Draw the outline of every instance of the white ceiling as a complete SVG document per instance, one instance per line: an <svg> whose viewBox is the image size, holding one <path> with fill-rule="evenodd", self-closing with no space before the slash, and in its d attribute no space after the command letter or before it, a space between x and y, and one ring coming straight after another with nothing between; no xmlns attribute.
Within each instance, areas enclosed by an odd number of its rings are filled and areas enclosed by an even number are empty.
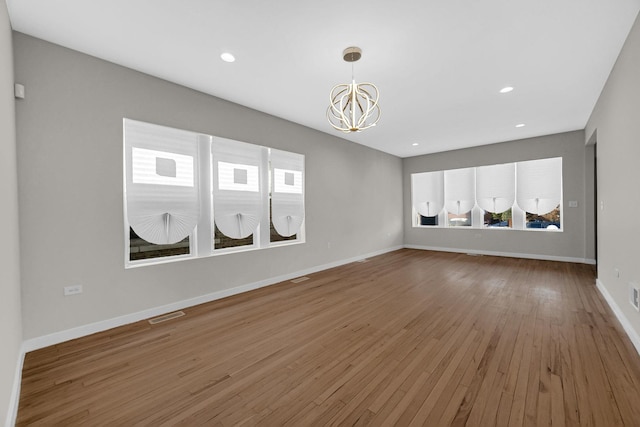
<svg viewBox="0 0 640 427"><path fill-rule="evenodd" d="M499 142L584 128L595 103L640 8L640 0L389 0L315 1L293 0L7 0L13 29L331 134L402 157ZM336 83L349 83L352 66L342 60L342 49L354 45L363 48L363 58L355 64L355 80L374 82L380 90L381 119L377 127L359 133L345 134L332 130L325 118L329 91ZM220 61L221 52L231 51L238 60L231 64ZM509 94L498 93L504 85L516 88Z"/></svg>

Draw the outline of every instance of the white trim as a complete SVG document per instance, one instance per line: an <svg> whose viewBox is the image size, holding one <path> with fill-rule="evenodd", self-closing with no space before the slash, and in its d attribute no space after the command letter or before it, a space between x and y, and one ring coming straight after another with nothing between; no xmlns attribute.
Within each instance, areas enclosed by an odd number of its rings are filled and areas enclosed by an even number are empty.
<svg viewBox="0 0 640 427"><path fill-rule="evenodd" d="M463 253L494 256L543 260L567 262L596 265L596 259L579 258L557 256L544 254L537 254L517 253L470 249L452 248L425 246L421 245L404 244L404 248L437 251L444 252Z"/></svg>
<svg viewBox="0 0 640 427"><path fill-rule="evenodd" d="M624 329L638 353L640 354L640 335L634 329L630 322L624 314L612 296L601 281L598 279L596 279L596 286L614 313Z"/></svg>
<svg viewBox="0 0 640 427"><path fill-rule="evenodd" d="M21 388L22 373L25 354L25 348L23 343L20 349L18 357L16 369L7 412L5 423L5 427L14 427L16 422L19 404L19 400Z"/></svg>
<svg viewBox="0 0 640 427"><path fill-rule="evenodd" d="M401 249L403 246L397 246L349 258L266 279L192 298L126 315L113 318L30 339L24 341L23 346L24 353L110 329L197 305L282 282L298 277L310 274L386 253Z"/></svg>

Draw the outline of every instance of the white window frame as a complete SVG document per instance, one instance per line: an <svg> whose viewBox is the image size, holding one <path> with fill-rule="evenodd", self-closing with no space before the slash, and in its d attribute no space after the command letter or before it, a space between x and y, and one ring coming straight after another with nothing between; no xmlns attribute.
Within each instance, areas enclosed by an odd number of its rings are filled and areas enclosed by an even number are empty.
<svg viewBox="0 0 640 427"><path fill-rule="evenodd" d="M419 189L414 188L415 183L420 181L416 176L424 173L441 172L447 171L430 171L411 174L411 197L412 227L424 229L437 229L476 230L480 229L499 230L560 233L564 231L564 211L563 204L564 196L563 192L562 167L561 162L560 191L560 201L559 205L560 215L560 226L558 229L536 228L526 228L526 212L519 207L517 201L517 197L514 197L514 201L511 207L512 213L512 227L485 227L483 219L486 211L479 207L477 201L471 211L471 226L450 226L448 216L449 213L445 206L440 210L436 216L438 217L438 225L420 225L420 214L416 208L415 195L420 193ZM514 162L516 169L516 178L517 176L517 166L519 162ZM563 159L560 157L555 157L550 159ZM547 160L546 158L531 160ZM517 181L513 184L517 189ZM443 185L442 192L446 191ZM441 197L445 199L444 193Z"/></svg>
<svg viewBox="0 0 640 427"><path fill-rule="evenodd" d="M260 221L253 233L253 244L249 245L216 249L214 241L215 219L214 221L215 203L213 192L214 179L213 174L213 166L214 158L211 149L216 140L233 141L226 139L204 134L198 134L198 147L199 157L198 166L199 178L200 210L200 219L194 229L189 235L189 254L166 256L131 261L130 245L130 225L128 217L127 186L127 150L127 123L137 125L166 128L162 126L123 118L123 202L124 224L124 262L125 268L130 268L174 262L190 259L222 255L305 243L306 239L305 226L307 222L304 218L295 239L274 242L270 242L270 228L271 220L269 210L271 187L271 175L269 157L271 151L268 147L253 145L262 151L262 160L259 170L262 202L263 206ZM289 153L302 158L302 176L304 176L304 156L300 154ZM303 177L302 184L302 197L305 198L305 186ZM243 144L249 144L238 141L234 141Z"/></svg>

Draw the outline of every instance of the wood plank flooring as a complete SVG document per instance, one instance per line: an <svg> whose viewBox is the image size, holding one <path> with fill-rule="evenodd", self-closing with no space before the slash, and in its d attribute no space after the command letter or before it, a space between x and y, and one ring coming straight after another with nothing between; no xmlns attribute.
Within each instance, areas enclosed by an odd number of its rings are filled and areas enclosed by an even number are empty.
<svg viewBox="0 0 640 427"><path fill-rule="evenodd" d="M184 310L186 316L156 325L140 322L26 354L17 425L101 425L322 426L326 425L475 426L640 426L640 357L596 289L593 267L587 265L410 250L406 249L314 274L299 284L287 282Z"/></svg>

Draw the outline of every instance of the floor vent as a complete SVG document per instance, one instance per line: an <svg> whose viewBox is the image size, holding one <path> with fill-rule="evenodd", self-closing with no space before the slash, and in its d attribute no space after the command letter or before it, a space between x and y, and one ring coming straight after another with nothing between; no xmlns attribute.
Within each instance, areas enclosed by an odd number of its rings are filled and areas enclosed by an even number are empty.
<svg viewBox="0 0 640 427"><path fill-rule="evenodd" d="M363 259L362 259L355 262L364 263L369 262L369 259L365 259L367 258Z"/></svg>
<svg viewBox="0 0 640 427"><path fill-rule="evenodd" d="M291 280L292 283L299 283L303 282L310 279L309 278L309 277L304 276L302 277L301 277Z"/></svg>
<svg viewBox="0 0 640 427"><path fill-rule="evenodd" d="M474 256L479 257L483 256L483 254L473 253L466 253L467 256Z"/></svg>
<svg viewBox="0 0 640 427"><path fill-rule="evenodd" d="M151 325L156 324L170 320L184 316L186 314L182 311L179 311L167 314L151 319L147 320Z"/></svg>

